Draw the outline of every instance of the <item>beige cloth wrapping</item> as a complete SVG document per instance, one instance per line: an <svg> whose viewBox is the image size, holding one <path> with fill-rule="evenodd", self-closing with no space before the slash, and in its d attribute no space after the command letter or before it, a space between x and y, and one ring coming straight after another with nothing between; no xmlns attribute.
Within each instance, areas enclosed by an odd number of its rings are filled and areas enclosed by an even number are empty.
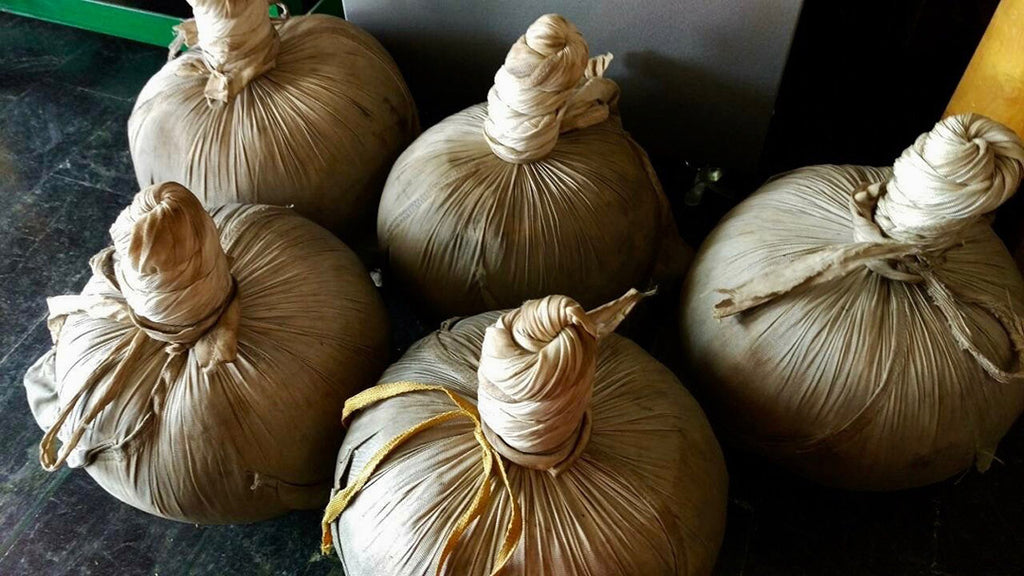
<svg viewBox="0 0 1024 576"><path fill-rule="evenodd" d="M163 517L197 523L233 523L264 519L294 508L320 507L327 498L331 474L321 455L336 449L343 435L336 418L348 396L372 382L387 358L387 319L381 302L358 258L330 233L284 208L232 205L215 210L211 218L187 188L169 182L144 189L110 228L114 245L92 258L93 275L81 294L49 298L54 347L26 373L25 384L33 414L46 433L40 447L41 464L52 471L63 464L84 468L106 490L128 504Z"/></svg>
<svg viewBox="0 0 1024 576"><path fill-rule="evenodd" d="M447 574L469 576L492 574L515 509L521 518L521 534L501 574L584 574L703 575L711 572L724 529L727 478L721 451L700 408L671 372L630 341L610 333L641 296L633 291L617 301L588 313L568 297L556 296L528 302L515 311L488 313L449 323L415 345L381 377L383 383L413 382L442 386L477 405L491 446L505 459L509 492L496 472L489 476L491 487L483 511L449 550L446 542L478 494L482 468L480 440L468 419L455 419L421 431L393 450L330 526L338 553L349 576L384 574ZM378 450L406 429L452 410L452 401L441 391L417 391L388 397L350 414L350 427L338 458L336 491L354 481ZM552 456L551 446L570 445L569 458Z"/></svg>
<svg viewBox="0 0 1024 576"><path fill-rule="evenodd" d="M610 54L588 60L588 46L575 27L560 16L550 15L540 17L514 45L495 78L487 103L474 106L447 118L424 133L398 159L385 186L377 222L378 237L394 275L440 317L518 306L525 300L555 293L569 295L590 308L612 299L633 287L645 288L657 270L667 277L681 277L687 249L679 237L668 204L645 152L624 131L615 108L619 87L602 76L611 59Z"/></svg>
<svg viewBox="0 0 1024 576"><path fill-rule="evenodd" d="M811 166L776 178L731 212L703 245L684 288L681 329L687 356L720 417L745 444L818 481L851 488L890 490L942 480L974 464L982 471L991 463L998 442L1024 407L1024 381L1022 377L1024 285L1011 257L984 217L1012 195L1021 178L1024 149L1013 131L979 115L947 117L905 151L891 170L845 166Z"/></svg>
<svg viewBox="0 0 1024 576"><path fill-rule="evenodd" d="M418 133L417 111L402 77L389 55L371 36L342 19L318 14L271 21L266 0L190 0L196 18L179 25L180 40L172 47L172 55L183 42L193 48L168 63L142 89L128 124L130 148L140 186L171 180L181 182L210 207L236 202L287 205L348 240L372 230L373 217L387 173L397 156Z"/></svg>

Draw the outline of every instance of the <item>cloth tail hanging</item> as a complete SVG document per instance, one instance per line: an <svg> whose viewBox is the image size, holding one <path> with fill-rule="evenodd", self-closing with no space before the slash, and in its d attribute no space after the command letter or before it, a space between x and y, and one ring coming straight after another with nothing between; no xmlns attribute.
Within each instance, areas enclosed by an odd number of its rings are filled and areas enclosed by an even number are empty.
<svg viewBox="0 0 1024 576"><path fill-rule="evenodd" d="M922 135L894 163L892 176L887 182L875 183L851 191L849 202L855 237L847 244L825 246L786 260L735 288L719 290L725 297L713 306L713 315L720 319L754 309L800 287L814 286L834 281L864 267L892 281L922 283L933 303L941 310L956 341L996 381L1007 382L1024 377L1024 321L1007 302L955 293L934 271L941 254L959 243L966 230L1011 197L1019 184L1024 166L1024 145L1010 129L980 115L968 114L943 118L932 131ZM1008 370L1001 369L976 346L958 301L968 301L984 308L1001 323L1015 351L1014 365Z"/></svg>
<svg viewBox="0 0 1024 576"><path fill-rule="evenodd" d="M123 211L111 229L114 246L103 250L90 261L95 275L105 280L116 296L72 295L49 298L50 317L48 321L56 348L66 318L75 313L97 318L104 318L132 326L104 359L84 380L75 394L66 402L40 443L40 463L47 471L54 471L75 455L73 465L85 465L100 452L125 448L148 428L160 413L163 397L184 366L184 353L194 349L198 363L205 371L235 359L239 313L236 285L228 270L228 261L219 242L219 234L211 219L193 194L177 183L166 183L150 186L136 195L131 205ZM86 450L78 450L78 444L102 411L127 390L142 355L152 341L164 343L167 355L157 381L150 393L146 411L127 431L95 444ZM84 412L58 452L57 440L72 414ZM101 392L95 391L106 375L111 374Z"/></svg>

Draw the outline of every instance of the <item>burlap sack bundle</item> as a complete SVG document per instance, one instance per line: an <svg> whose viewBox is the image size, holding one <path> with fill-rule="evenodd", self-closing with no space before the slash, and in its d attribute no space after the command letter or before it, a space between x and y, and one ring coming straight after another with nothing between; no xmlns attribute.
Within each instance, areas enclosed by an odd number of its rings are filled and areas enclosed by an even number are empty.
<svg viewBox="0 0 1024 576"><path fill-rule="evenodd" d="M1022 372L1024 284L1011 256L991 228L988 215L1013 194L1021 178L1024 149L1013 131L978 114L947 117L903 152L892 168L817 165L776 177L727 215L701 248L682 294L681 331L688 360L716 414L743 444L823 483L858 489L893 489L926 484L950 477L973 464L984 471L994 459L997 444L1024 408Z"/></svg>
<svg viewBox="0 0 1024 576"><path fill-rule="evenodd" d="M321 507L328 497L332 473L322 454L338 450L343 432L336 419L347 398L374 381L387 360L387 319L381 301L356 255L326 230L284 208L255 205L229 205L207 213L189 190L168 182L142 190L111 227L112 246L92 258L93 275L81 293L48 299L54 346L24 377L32 412L45 433L40 446L40 462L50 471L65 465L84 468L104 489L128 504L163 517L197 523L234 523L264 519L293 509Z"/></svg>
<svg viewBox="0 0 1024 576"><path fill-rule="evenodd" d="M178 27L179 39L172 47L173 58L184 42L191 49L167 63L141 90L128 125L130 149L140 187L173 180L191 189L209 208L235 202L293 206L298 212L348 240L372 229L373 217L387 173L396 157L418 133L417 111L399 70L382 46L367 33L340 18L322 15L270 18L266 0L189 0L195 16Z"/></svg>
<svg viewBox="0 0 1024 576"><path fill-rule="evenodd" d="M384 374L379 385L351 399L343 414L349 430L338 457L335 489L324 518L325 554L336 548L348 576L387 574L448 574L466 576L494 574L697 575L710 574L724 531L727 477L719 446L699 406L670 371L629 340L611 333L642 295L632 290L618 300L588 312L567 296L549 296L506 312L492 312L452 322L417 343Z"/></svg>
<svg viewBox="0 0 1024 576"><path fill-rule="evenodd" d="M630 287L645 287L656 270L681 276L685 250L656 176L645 153L623 129L617 111L618 85L602 76L612 59L610 53L588 60L589 48L577 28L560 16L547 14L536 21L513 46L496 76L486 102L453 115L426 131L398 158L385 186L377 222L378 238L396 277L438 316L463 315L516 306L528 299L555 293L569 295L589 307L616 298Z"/></svg>

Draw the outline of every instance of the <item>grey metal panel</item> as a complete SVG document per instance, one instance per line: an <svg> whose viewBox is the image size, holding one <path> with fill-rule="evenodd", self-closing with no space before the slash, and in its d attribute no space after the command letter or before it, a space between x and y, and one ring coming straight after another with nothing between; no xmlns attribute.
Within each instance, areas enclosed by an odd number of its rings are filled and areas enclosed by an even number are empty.
<svg viewBox="0 0 1024 576"><path fill-rule="evenodd" d="M375 35L396 58L419 104L425 127L473 103L484 101L495 71L499 68L508 48L538 15L555 11L574 21L588 40L592 53L611 52L616 56L607 75L619 82L622 88L621 110L625 125L662 168L686 158L715 163L747 172L756 169L802 0L594 0L505 1L491 0L343 0L347 18Z"/></svg>

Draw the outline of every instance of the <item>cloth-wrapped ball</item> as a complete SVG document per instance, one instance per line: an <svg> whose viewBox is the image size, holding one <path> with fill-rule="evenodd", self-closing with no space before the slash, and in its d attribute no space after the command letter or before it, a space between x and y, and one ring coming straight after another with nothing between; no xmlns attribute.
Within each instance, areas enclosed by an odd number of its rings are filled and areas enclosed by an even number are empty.
<svg viewBox="0 0 1024 576"><path fill-rule="evenodd" d="M450 116L425 132L397 160L385 185L377 221L378 238L391 271L408 291L438 317L449 317L517 306L525 300L555 293L569 295L589 307L614 299L631 287L646 287L653 276L681 277L687 249L680 239L659 182L645 152L623 128L617 112L618 86L603 75L612 55L588 59L588 46L576 28L560 16L546 15L534 22L508 53L485 103L477 105Z"/></svg>
<svg viewBox="0 0 1024 576"><path fill-rule="evenodd" d="M326 230L287 209L258 205L229 205L214 210L211 217L186 188L169 182L142 190L110 229L114 244L91 259L93 274L81 294L48 299L54 346L26 373L25 384L32 412L46 433L40 446L41 464L52 471L64 464L85 469L104 489L128 504L163 517L195 523L238 523L268 518L293 509L321 507L327 499L333 473L322 454L336 452L344 433L336 418L348 396L373 383L387 360L387 316L377 293L356 255Z"/></svg>
<svg viewBox="0 0 1024 576"><path fill-rule="evenodd" d="M350 576L385 574L585 574L702 575L711 573L724 530L727 476L720 448L698 404L670 371L629 340L611 333L641 295L633 291L616 301L589 312L567 296L553 296L527 302L518 309L452 321L419 342L384 373L380 384L347 402L344 419L350 426L338 457L336 488L324 518L326 551L333 545Z"/></svg>
<svg viewBox="0 0 1024 576"><path fill-rule="evenodd" d="M741 444L822 483L856 489L897 489L940 481L974 465L984 471L993 459L998 442L1024 408L1022 372L1024 285L1015 263L984 217L1012 195L1020 182L1024 149L1013 131L979 115L947 117L907 149L891 168L816 165L776 177L728 214L702 245L683 290L680 328L686 356L711 411Z"/></svg>
<svg viewBox="0 0 1024 576"><path fill-rule="evenodd" d="M348 240L372 231L373 217L387 173L397 156L419 132L415 105L401 75L388 53L373 37L347 21L323 14L270 19L266 0L190 0L195 18L178 26L179 38L191 49L166 64L141 90L128 124L131 153L140 187L165 181L180 181L210 208L229 203L256 203L293 206L298 212Z"/></svg>

